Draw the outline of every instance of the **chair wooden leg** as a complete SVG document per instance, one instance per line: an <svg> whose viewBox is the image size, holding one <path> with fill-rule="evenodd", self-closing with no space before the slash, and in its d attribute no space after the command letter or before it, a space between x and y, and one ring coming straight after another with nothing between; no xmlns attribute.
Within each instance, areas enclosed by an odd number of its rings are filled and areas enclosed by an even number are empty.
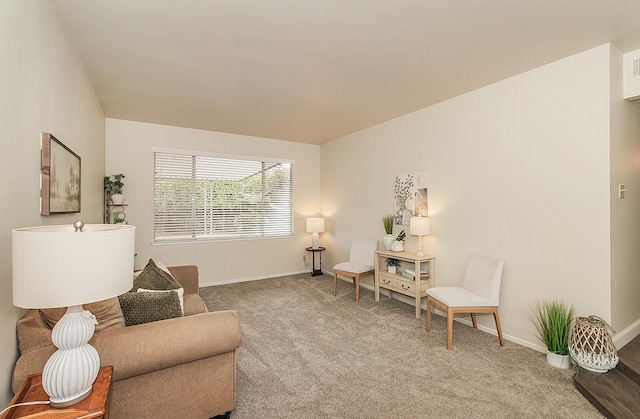
<svg viewBox="0 0 640 419"><path fill-rule="evenodd" d="M428 295L427 297L426 308L426 332L430 332L431 330L431 319L432 303L431 299Z"/></svg>
<svg viewBox="0 0 640 419"><path fill-rule="evenodd" d="M500 344L502 346L504 346L504 340L502 334L499 318L498 312L498 308L496 307L493 312L493 314L495 321Z"/></svg>
<svg viewBox="0 0 640 419"><path fill-rule="evenodd" d="M453 312L451 308L447 306L447 349L450 350L452 349L453 329Z"/></svg>
<svg viewBox="0 0 640 419"><path fill-rule="evenodd" d="M355 299L356 303L359 302L359 298L360 288L359 286L360 278L358 274L356 274L355 278L354 276L355 294Z"/></svg>
<svg viewBox="0 0 640 419"><path fill-rule="evenodd" d="M333 291L333 295L336 296L337 288L337 275L338 274L334 273L334 278Z"/></svg>
<svg viewBox="0 0 640 419"><path fill-rule="evenodd" d="M470 313L470 314L472 321L473 326L476 330L478 328L477 325L477 323L476 318L474 313Z"/></svg>

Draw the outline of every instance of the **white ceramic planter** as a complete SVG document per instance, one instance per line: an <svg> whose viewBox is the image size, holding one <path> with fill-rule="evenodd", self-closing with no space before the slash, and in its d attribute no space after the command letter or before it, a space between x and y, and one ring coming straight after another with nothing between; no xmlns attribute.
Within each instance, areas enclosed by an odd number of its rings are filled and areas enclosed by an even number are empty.
<svg viewBox="0 0 640 419"><path fill-rule="evenodd" d="M558 368L564 369L568 369L570 365L570 355L559 355L554 353L548 352L547 355L547 362L551 365Z"/></svg>
<svg viewBox="0 0 640 419"><path fill-rule="evenodd" d="M391 246L393 241L394 241L394 236L391 234L386 234L383 239L383 243L386 250L391 250Z"/></svg>
<svg viewBox="0 0 640 419"><path fill-rule="evenodd" d="M397 267L395 266L388 266L388 272L391 273L396 273L397 271Z"/></svg>
<svg viewBox="0 0 640 419"><path fill-rule="evenodd" d="M124 203L124 196L121 194L114 194L109 197L114 205L120 205Z"/></svg>
<svg viewBox="0 0 640 419"><path fill-rule="evenodd" d="M391 251L398 252L402 252L404 249L404 242L400 241L394 240L391 245Z"/></svg>

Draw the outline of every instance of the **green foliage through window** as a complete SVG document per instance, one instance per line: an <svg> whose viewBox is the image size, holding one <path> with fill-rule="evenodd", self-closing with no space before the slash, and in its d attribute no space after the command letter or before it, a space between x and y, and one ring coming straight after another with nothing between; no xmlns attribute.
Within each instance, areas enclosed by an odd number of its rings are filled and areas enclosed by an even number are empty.
<svg viewBox="0 0 640 419"><path fill-rule="evenodd" d="M192 155L155 152L154 229L154 241L169 241L289 236L293 234L292 191L292 164L272 161L257 161L205 155Z"/></svg>

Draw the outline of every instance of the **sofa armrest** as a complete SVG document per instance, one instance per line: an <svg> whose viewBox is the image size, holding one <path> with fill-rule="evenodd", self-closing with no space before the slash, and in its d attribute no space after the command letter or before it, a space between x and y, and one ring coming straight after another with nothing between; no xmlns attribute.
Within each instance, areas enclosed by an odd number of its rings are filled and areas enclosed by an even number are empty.
<svg viewBox="0 0 640 419"><path fill-rule="evenodd" d="M174 278L183 286L185 294L199 294L199 276L198 267L195 265L186 265L184 266L173 266L168 268Z"/></svg>
<svg viewBox="0 0 640 419"><path fill-rule="evenodd" d="M218 311L171 319L123 328L109 329L95 335L90 343L96 348L100 356L102 366L110 365L114 367L113 381L115 381L221 354L234 351L240 346L242 333L239 318L234 311Z"/></svg>
<svg viewBox="0 0 640 419"><path fill-rule="evenodd" d="M217 311L165 320L128 327L107 329L94 335L90 342L99 353L101 366L113 365L113 380L117 381L162 369L234 351L240 346L242 335L239 318L234 311ZM14 370L13 387L15 393L28 375L42 371L46 362L56 349L53 345L23 354L19 359Z"/></svg>

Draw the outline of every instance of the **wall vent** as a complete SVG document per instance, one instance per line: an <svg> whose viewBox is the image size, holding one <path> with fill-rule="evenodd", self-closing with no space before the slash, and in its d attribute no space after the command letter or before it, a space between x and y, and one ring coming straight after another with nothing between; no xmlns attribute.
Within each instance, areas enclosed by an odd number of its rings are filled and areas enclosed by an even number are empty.
<svg viewBox="0 0 640 419"><path fill-rule="evenodd" d="M640 99L640 50L635 51L624 54L623 59L624 98L630 100L635 100Z"/></svg>

